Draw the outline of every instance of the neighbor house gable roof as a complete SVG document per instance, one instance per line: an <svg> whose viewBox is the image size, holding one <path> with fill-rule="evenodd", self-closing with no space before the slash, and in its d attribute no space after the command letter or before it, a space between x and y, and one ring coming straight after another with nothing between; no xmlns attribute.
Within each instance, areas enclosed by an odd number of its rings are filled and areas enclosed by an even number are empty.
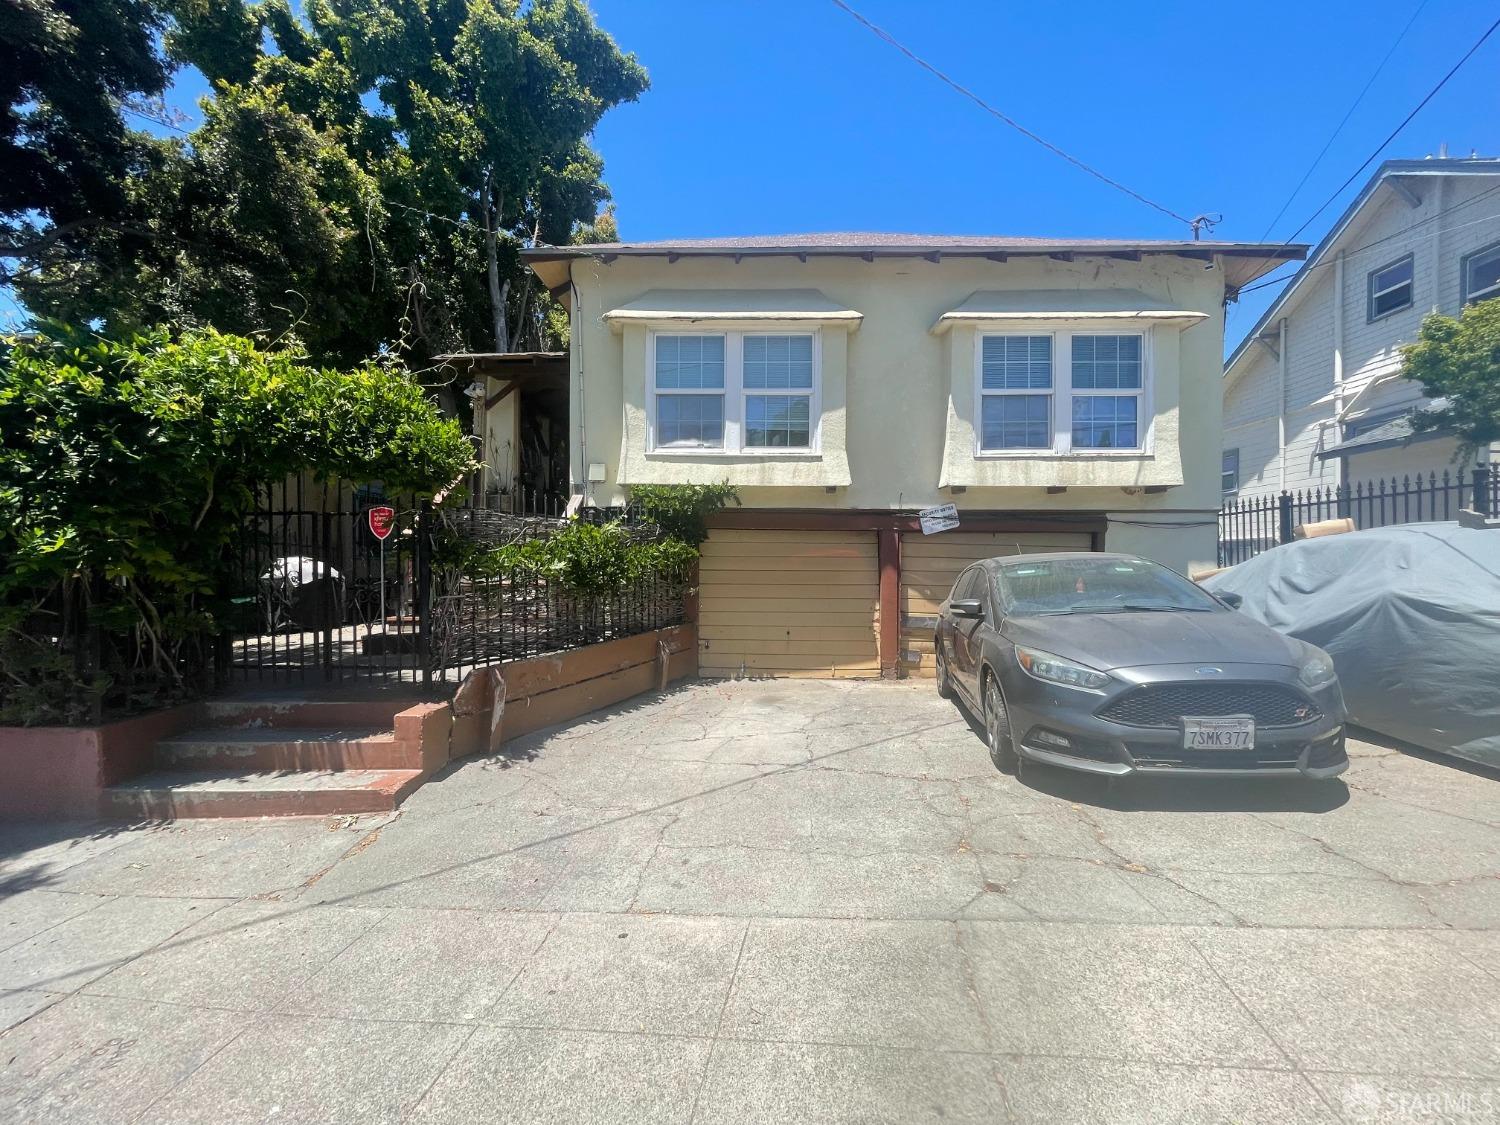
<svg viewBox="0 0 1500 1125"><path fill-rule="evenodd" d="M1336 245L1353 226L1383 184L1390 183L1399 190L1408 179L1448 176L1500 175L1500 159L1421 159L1417 160L1391 160L1383 163L1305 260L1302 265L1238 345L1225 363L1224 374L1230 382L1238 377L1255 341L1295 300Z"/></svg>

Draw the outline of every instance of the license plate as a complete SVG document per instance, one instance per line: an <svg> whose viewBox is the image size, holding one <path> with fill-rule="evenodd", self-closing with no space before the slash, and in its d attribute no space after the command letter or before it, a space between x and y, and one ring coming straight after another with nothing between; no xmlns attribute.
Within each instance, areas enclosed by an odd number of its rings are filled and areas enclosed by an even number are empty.
<svg viewBox="0 0 1500 1125"><path fill-rule="evenodd" d="M1183 717L1183 745L1186 750L1221 751L1249 750L1254 748L1254 721L1252 716L1230 716L1226 717Z"/></svg>

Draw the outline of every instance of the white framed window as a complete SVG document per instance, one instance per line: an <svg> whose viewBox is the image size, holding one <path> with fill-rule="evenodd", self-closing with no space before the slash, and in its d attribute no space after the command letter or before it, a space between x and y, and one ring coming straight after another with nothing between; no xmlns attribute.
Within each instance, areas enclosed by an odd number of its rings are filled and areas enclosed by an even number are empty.
<svg viewBox="0 0 1500 1125"><path fill-rule="evenodd" d="M817 452L821 350L818 332L739 330L709 333L660 330L648 334L648 451L672 453L748 453L768 455Z"/></svg>
<svg viewBox="0 0 1500 1125"><path fill-rule="evenodd" d="M1051 334L1034 335L987 335L981 338L979 363L980 423L980 447L984 450L1048 449L1052 446L1054 381L1053 360L1054 340Z"/></svg>
<svg viewBox="0 0 1500 1125"><path fill-rule="evenodd" d="M1144 388L1144 337L1140 334L1106 335L1076 334L1071 337L1071 449L1140 449L1143 429L1141 405Z"/></svg>
<svg viewBox="0 0 1500 1125"><path fill-rule="evenodd" d="M662 334L656 338L653 359L654 442L658 447L672 449L723 449L725 436L726 337L721 335Z"/></svg>
<svg viewBox="0 0 1500 1125"><path fill-rule="evenodd" d="M1500 243L1496 243L1463 257L1461 267L1461 279L1464 304L1500 296Z"/></svg>
<svg viewBox="0 0 1500 1125"><path fill-rule="evenodd" d="M1383 317L1410 307L1413 303L1414 255L1409 254L1368 274L1368 298L1367 321L1372 322Z"/></svg>
<svg viewBox="0 0 1500 1125"><path fill-rule="evenodd" d="M1149 393L1149 336L1145 333L1103 333L1079 331L1058 331L1042 333L979 333L976 347L977 456L1075 452L1137 452L1145 450L1150 426Z"/></svg>

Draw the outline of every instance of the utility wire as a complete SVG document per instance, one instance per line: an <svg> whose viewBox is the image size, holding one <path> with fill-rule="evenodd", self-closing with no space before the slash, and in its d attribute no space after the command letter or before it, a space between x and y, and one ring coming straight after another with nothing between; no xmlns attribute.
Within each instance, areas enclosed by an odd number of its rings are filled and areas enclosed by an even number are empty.
<svg viewBox="0 0 1500 1125"><path fill-rule="evenodd" d="M131 114L165 128L186 136L191 136L191 131L160 117L125 104L121 104L119 108L124 112Z"/></svg>
<svg viewBox="0 0 1500 1125"><path fill-rule="evenodd" d="M1447 83L1479 49L1500 26L1498 18L1479 38L1392 132L1375 148L1365 160L1324 202L1312 215L1286 239L1289 244L1309 225L1376 159L1385 148L1444 87Z"/></svg>
<svg viewBox="0 0 1500 1125"><path fill-rule="evenodd" d="M881 39L891 45L919 66L979 106L988 113L1034 142L1088 174L1143 204L1190 226L1196 238L1199 226L1204 217L1190 218L1148 198L1106 175L1031 131L931 64L853 8L843 0L830 1Z"/></svg>
<svg viewBox="0 0 1500 1125"><path fill-rule="evenodd" d="M1383 237L1344 252L1351 256L1393 240L1442 218L1450 217L1458 211L1464 209L1500 192L1500 185L1496 185L1455 206L1448 211L1420 220ZM1260 281L1239 290L1240 295L1266 287L1287 282L1305 272L1329 266L1332 262L1324 261L1300 268L1292 274ZM1444 234L1475 225L1494 221L1494 215L1439 229L1433 234Z"/></svg>
<svg viewBox="0 0 1500 1125"><path fill-rule="evenodd" d="M1396 51L1415 22L1430 0L1421 0L1417 7L1346 112L1322 148L1260 237L1262 243L1267 238L1328 152L1332 145Z"/></svg>

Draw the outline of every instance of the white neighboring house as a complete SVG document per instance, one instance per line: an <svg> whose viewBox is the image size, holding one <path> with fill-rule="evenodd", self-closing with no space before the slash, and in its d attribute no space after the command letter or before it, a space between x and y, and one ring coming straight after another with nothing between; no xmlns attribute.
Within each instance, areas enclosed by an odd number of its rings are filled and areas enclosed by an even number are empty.
<svg viewBox="0 0 1500 1125"><path fill-rule="evenodd" d="M1226 499L1461 470L1472 466L1455 462L1457 440L1441 432L1412 433L1409 416L1429 403L1418 384L1401 377L1400 346L1415 340L1423 317L1434 309L1456 316L1466 303L1500 295L1500 159L1423 159L1385 162L1227 361L1224 382L1222 490ZM1494 448L1478 452L1480 462L1498 459Z"/></svg>

